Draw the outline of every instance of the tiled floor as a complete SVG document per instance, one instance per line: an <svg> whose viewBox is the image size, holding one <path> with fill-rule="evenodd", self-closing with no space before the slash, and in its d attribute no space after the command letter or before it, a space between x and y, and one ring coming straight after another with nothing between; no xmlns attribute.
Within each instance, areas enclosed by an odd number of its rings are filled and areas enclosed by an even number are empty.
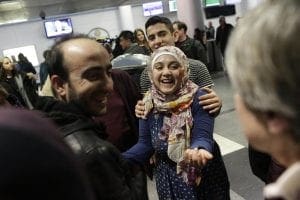
<svg viewBox="0 0 300 200"><path fill-rule="evenodd" d="M222 111L215 121L214 137L220 146L225 164L228 172L231 188L231 200L259 200L263 199L261 194L262 194L263 183L251 173L248 157L247 142L241 130L234 107L233 96L233 91L227 76L222 73L212 75L215 85L214 89L221 98L223 102ZM155 182L148 180L149 198L151 200L158 200L155 188Z"/></svg>

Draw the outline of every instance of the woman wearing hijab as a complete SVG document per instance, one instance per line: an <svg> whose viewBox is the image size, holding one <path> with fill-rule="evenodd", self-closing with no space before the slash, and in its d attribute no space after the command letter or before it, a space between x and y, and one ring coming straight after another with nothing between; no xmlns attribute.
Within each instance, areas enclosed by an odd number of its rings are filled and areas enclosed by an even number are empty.
<svg viewBox="0 0 300 200"><path fill-rule="evenodd" d="M207 188L206 183L211 183L210 187L214 187L212 181L208 182L209 177L205 177L206 169L213 158L214 145L213 134L214 118L209 115L198 103L198 97L205 94L198 86L188 79L188 59L181 50L173 46L166 46L160 48L152 54L148 68L149 76L152 83L151 90L145 96L143 100L145 103L147 114L140 120L139 129L139 142L129 150L123 154L125 158L133 163L140 164L147 162L150 156L155 152L156 165L154 171L156 182L158 195L160 200L171 199L193 200L202 199L227 199L226 195L215 198L217 194L212 194L212 190L202 191Z"/></svg>
<svg viewBox="0 0 300 200"><path fill-rule="evenodd" d="M94 200L93 196L83 168L78 162L69 148L63 142L57 132L55 127L48 121L32 111L17 109L5 109L1 108L0 114L0 199L7 200L21 200L25 199L38 200Z"/></svg>

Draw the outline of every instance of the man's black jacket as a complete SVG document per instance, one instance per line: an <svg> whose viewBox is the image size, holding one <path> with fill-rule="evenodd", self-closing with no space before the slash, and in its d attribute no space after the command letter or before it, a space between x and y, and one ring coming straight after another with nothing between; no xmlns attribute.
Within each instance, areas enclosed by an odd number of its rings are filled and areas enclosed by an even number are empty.
<svg viewBox="0 0 300 200"><path fill-rule="evenodd" d="M85 165L90 180L97 198L103 200L115 200L119 199L126 200L131 200L140 199L137 194L138 188L135 184L128 166L126 162L121 156L120 152L111 144L103 140L106 137L104 128L96 124L87 114L83 112L82 106L75 102L65 103L57 101L49 97L41 97L36 105L36 109L47 113L47 117L51 118L59 128L62 135L65 141L77 155Z"/></svg>

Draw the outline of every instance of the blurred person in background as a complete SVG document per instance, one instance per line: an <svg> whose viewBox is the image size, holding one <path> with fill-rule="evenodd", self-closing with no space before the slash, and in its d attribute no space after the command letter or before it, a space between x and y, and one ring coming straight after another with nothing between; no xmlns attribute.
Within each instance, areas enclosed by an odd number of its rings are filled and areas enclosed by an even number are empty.
<svg viewBox="0 0 300 200"><path fill-rule="evenodd" d="M113 58L115 58L123 54L124 52L124 51L121 46L120 43L120 39L121 38L117 37L114 42L114 47L112 52L113 56Z"/></svg>
<svg viewBox="0 0 300 200"><path fill-rule="evenodd" d="M0 108L0 158L1 162L0 167L0 199L7 200L21 200L25 199L36 200L94 200L92 191L84 168L75 157L73 153L65 143L61 139L56 127L51 123L40 115L31 111L16 109L6 109Z"/></svg>
<svg viewBox="0 0 300 200"><path fill-rule="evenodd" d="M124 52L122 53L125 54L142 54L146 55L149 54L148 50L142 46L138 45L136 41L135 42L134 34L133 32L126 30L125 30L121 32L119 36L120 40L120 44Z"/></svg>
<svg viewBox="0 0 300 200"><path fill-rule="evenodd" d="M29 109L33 109L38 95L37 92L37 87L35 78L21 71L18 72L14 67L13 63L12 62L9 57L4 57L4 58L0 60L0 83L6 90L9 94L16 97L18 101L19 102L25 107Z"/></svg>
<svg viewBox="0 0 300 200"><path fill-rule="evenodd" d="M207 26L206 33L207 39L214 39L215 37L215 29L212 23L212 21L209 21L208 24L208 28Z"/></svg>
<svg viewBox="0 0 300 200"><path fill-rule="evenodd" d="M200 28L195 28L194 33L194 39L200 41L203 46L204 46L205 50L207 50L206 44L207 42L206 32L203 30L198 29Z"/></svg>
<svg viewBox="0 0 300 200"><path fill-rule="evenodd" d="M49 75L49 59L51 55L51 51L49 50L45 50L43 53L44 60L45 61L40 64L39 78L40 80L40 87L41 91L44 85L48 75Z"/></svg>
<svg viewBox="0 0 300 200"><path fill-rule="evenodd" d="M29 73L36 74L36 71L32 64L23 53L19 53L18 56L18 63L20 67L20 71L22 71L26 73Z"/></svg>
<svg viewBox="0 0 300 200"><path fill-rule="evenodd" d="M151 50L148 44L148 42L144 32L142 29L138 28L139 29L135 29L134 32L134 38L138 45L144 48L147 53L146 55L150 55L151 54Z"/></svg>
<svg viewBox="0 0 300 200"><path fill-rule="evenodd" d="M225 51L230 34L234 27L230 24L226 23L226 20L224 16L220 16L219 19L219 24L220 24L218 28L217 27L216 38L216 44L220 49L222 56L224 56Z"/></svg>
<svg viewBox="0 0 300 200"><path fill-rule="evenodd" d="M173 28L177 35L177 41L175 41L175 46L179 48L184 52L187 57L193 59L198 60L204 63L205 64L207 64L207 54L206 49L200 41L194 39L189 37L187 34L187 29L188 29L187 25L183 22L179 21L175 21L174 23L173 21Z"/></svg>

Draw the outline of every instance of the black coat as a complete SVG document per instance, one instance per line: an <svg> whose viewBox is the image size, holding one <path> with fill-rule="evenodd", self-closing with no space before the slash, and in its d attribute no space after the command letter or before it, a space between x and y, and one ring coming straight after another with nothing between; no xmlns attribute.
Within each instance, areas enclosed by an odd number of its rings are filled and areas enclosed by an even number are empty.
<svg viewBox="0 0 300 200"><path fill-rule="evenodd" d="M216 38L216 43L220 48L222 55L224 56L225 51L229 37L233 29L233 26L230 24L226 24L224 28L223 29L220 25L217 29Z"/></svg>
<svg viewBox="0 0 300 200"><path fill-rule="evenodd" d="M103 140L106 136L103 127L99 126L80 109L81 106L74 103L65 104L46 97L40 99L35 107L49 114L46 115L50 118L60 127L61 133L65 141L71 148L85 165L88 174L96 196L100 200L131 200L140 199L137 195L137 187L136 187L127 163L122 157L119 151L111 144Z"/></svg>
<svg viewBox="0 0 300 200"><path fill-rule="evenodd" d="M29 104L26 102L25 97L20 90L20 89L17 84L15 78L13 78L9 79L4 76L2 76L0 80L0 84L4 87L9 94L15 97L20 104L25 107L30 108ZM36 81L33 79L28 77L25 73L21 72L14 72L14 77L19 76L17 77L21 78L25 93L27 95L31 105L34 106L35 103L37 98L38 98L37 87Z"/></svg>

